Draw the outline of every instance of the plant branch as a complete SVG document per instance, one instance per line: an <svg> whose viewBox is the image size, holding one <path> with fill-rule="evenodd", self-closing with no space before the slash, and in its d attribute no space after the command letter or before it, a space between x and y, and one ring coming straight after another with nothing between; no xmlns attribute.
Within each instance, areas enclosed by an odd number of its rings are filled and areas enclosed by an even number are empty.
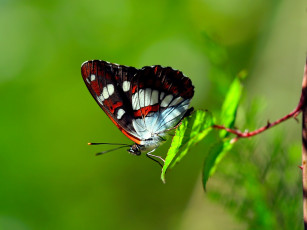
<svg viewBox="0 0 307 230"><path fill-rule="evenodd" d="M295 109L291 112L283 117L273 122L267 122L267 125L264 126L256 130L249 132L248 131L242 132L240 130L228 128L222 125L213 125L213 128L226 130L228 132L236 135L236 139L242 138L246 138L254 136L263 132L269 129L270 128L275 126L289 119L290 118L296 118L302 110L302 109L304 102L304 96L302 91L301 97L299 103Z"/></svg>

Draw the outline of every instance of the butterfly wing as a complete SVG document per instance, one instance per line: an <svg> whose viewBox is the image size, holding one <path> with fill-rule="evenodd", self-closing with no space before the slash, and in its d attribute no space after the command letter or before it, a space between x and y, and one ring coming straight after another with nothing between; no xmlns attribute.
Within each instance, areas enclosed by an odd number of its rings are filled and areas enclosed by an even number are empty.
<svg viewBox="0 0 307 230"><path fill-rule="evenodd" d="M137 72L138 70L132 67L128 67L97 60L89 61L82 64L81 69L81 73L84 81L93 97L99 105L118 128L129 138L139 145L142 138L135 130L132 124L133 116L133 110L129 99L130 81Z"/></svg>
<svg viewBox="0 0 307 230"><path fill-rule="evenodd" d="M190 79L185 76L181 72L170 67L152 66L146 66L139 70L135 68L110 63L103 61L94 60L86 62L82 65L81 71L84 81L95 100L113 122L125 135L138 144L142 144L144 140L149 139L158 133L162 133L178 124L187 112L190 101L194 94L194 88Z"/></svg>
<svg viewBox="0 0 307 230"><path fill-rule="evenodd" d="M190 101L194 94L194 87L191 82L191 80L182 74L183 73L170 67L163 67L156 65L158 66L150 66L144 67L139 71L136 74L131 80L131 102L133 111L134 119L132 120L134 128L139 135L146 139L150 138L153 134L162 133L178 124L187 112Z"/></svg>

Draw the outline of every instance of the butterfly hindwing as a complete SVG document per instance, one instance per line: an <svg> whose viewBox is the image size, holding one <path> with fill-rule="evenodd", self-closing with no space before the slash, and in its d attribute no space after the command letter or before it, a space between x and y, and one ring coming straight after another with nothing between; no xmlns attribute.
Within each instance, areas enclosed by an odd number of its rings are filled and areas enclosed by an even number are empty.
<svg viewBox="0 0 307 230"><path fill-rule="evenodd" d="M177 125L183 117L189 105L190 100L194 94L194 88L190 80L186 77L180 71L174 70L170 67L163 67L156 65L158 66L148 66L141 69L131 81L131 91L132 93L131 102L134 113L135 120L133 120L134 126L138 133L144 133L148 136L153 133L157 133L162 132Z"/></svg>

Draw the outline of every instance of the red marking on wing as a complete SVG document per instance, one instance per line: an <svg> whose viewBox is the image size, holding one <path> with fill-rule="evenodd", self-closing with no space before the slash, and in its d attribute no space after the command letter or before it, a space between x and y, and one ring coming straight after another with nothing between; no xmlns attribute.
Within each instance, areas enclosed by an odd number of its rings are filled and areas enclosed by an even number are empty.
<svg viewBox="0 0 307 230"><path fill-rule="evenodd" d="M140 140L132 135L132 134L129 133L123 129L120 129L124 135L125 135L131 140L136 143L140 145L141 144L141 140Z"/></svg>
<svg viewBox="0 0 307 230"><path fill-rule="evenodd" d="M120 81L120 77L117 75L114 76L116 81L119 82Z"/></svg>
<svg viewBox="0 0 307 230"><path fill-rule="evenodd" d="M115 110L115 109L119 107L123 106L123 102L118 102L114 104L112 104L114 105L110 107L110 111L113 115Z"/></svg>
<svg viewBox="0 0 307 230"><path fill-rule="evenodd" d="M192 98L194 94L194 86L192 84L190 79L186 78L183 82L183 84L186 90L185 89L182 93L181 91L180 97L181 96L185 98Z"/></svg>
<svg viewBox="0 0 307 230"><path fill-rule="evenodd" d="M137 86L138 85L134 85L132 89L132 93L134 94L136 92Z"/></svg>
<svg viewBox="0 0 307 230"><path fill-rule="evenodd" d="M154 112L158 111L160 106L159 105L155 105L153 106L147 106L140 109L134 112L134 116L137 117L147 116L149 114L147 113Z"/></svg>
<svg viewBox="0 0 307 230"><path fill-rule="evenodd" d="M101 73L105 73L105 79L110 80L113 78L111 77L110 73L104 71Z"/></svg>
<svg viewBox="0 0 307 230"><path fill-rule="evenodd" d="M162 86L164 90L168 91L171 85L171 82L165 81L164 81Z"/></svg>
<svg viewBox="0 0 307 230"><path fill-rule="evenodd" d="M90 85L95 92L97 96L98 95L99 96L101 94L99 86L97 81L91 81Z"/></svg>
<svg viewBox="0 0 307 230"><path fill-rule="evenodd" d="M144 88L144 82L139 82L138 84L134 84L132 88L132 92L133 94L138 90L136 89L140 89Z"/></svg>
<svg viewBox="0 0 307 230"><path fill-rule="evenodd" d="M157 65L154 69L154 74L158 73L157 72L158 67Z"/></svg>
<svg viewBox="0 0 307 230"><path fill-rule="evenodd" d="M107 101L106 99L103 103L104 106L108 108L109 111L113 114L114 114L116 108L123 106L123 102L119 102L121 101L115 103L111 102L113 101L109 99Z"/></svg>
<svg viewBox="0 0 307 230"><path fill-rule="evenodd" d="M175 87L175 86L171 88L171 92L176 95L177 94L179 93L178 87Z"/></svg>

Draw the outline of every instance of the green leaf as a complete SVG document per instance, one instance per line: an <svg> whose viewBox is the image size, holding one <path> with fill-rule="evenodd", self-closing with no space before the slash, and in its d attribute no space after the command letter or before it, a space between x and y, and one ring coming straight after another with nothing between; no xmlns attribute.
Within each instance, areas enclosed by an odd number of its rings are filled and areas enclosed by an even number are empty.
<svg viewBox="0 0 307 230"><path fill-rule="evenodd" d="M216 170L216 168L218 164L227 152L230 151L233 145L230 139L226 139L223 141L221 140L217 143L212 146L205 160L204 168L203 169L203 186L206 191L206 185L209 178L209 177L213 175Z"/></svg>
<svg viewBox="0 0 307 230"><path fill-rule="evenodd" d="M184 119L181 124L177 129L166 157L164 165L162 169L161 179L165 184L165 174L170 165L172 167L182 159L187 153L190 148L191 147L203 139L209 133L212 128L213 122L213 118L211 112L205 111L197 110L190 116ZM177 159L174 161L175 157Z"/></svg>
<svg viewBox="0 0 307 230"><path fill-rule="evenodd" d="M238 76L233 81L229 88L222 106L221 115L221 120L220 118L221 125L223 125L228 128L232 128L234 124L237 110L241 96L243 87L242 87L240 78L241 79L245 78L246 74L246 72L245 71L241 71ZM220 130L220 137L223 138L227 136L228 132L224 130Z"/></svg>
<svg viewBox="0 0 307 230"><path fill-rule="evenodd" d="M243 88L241 84L241 79L245 78L247 74L245 71L241 71L237 77L233 81L229 88L222 106L221 117L221 124L228 128L232 128L235 122L237 110L242 93ZM230 151L233 145L230 138L225 138L229 134L226 130L221 130L219 134L221 139L211 147L207 156L205 160L203 172L203 186L206 190L206 184L210 176L212 176L216 170L218 164L228 151Z"/></svg>

